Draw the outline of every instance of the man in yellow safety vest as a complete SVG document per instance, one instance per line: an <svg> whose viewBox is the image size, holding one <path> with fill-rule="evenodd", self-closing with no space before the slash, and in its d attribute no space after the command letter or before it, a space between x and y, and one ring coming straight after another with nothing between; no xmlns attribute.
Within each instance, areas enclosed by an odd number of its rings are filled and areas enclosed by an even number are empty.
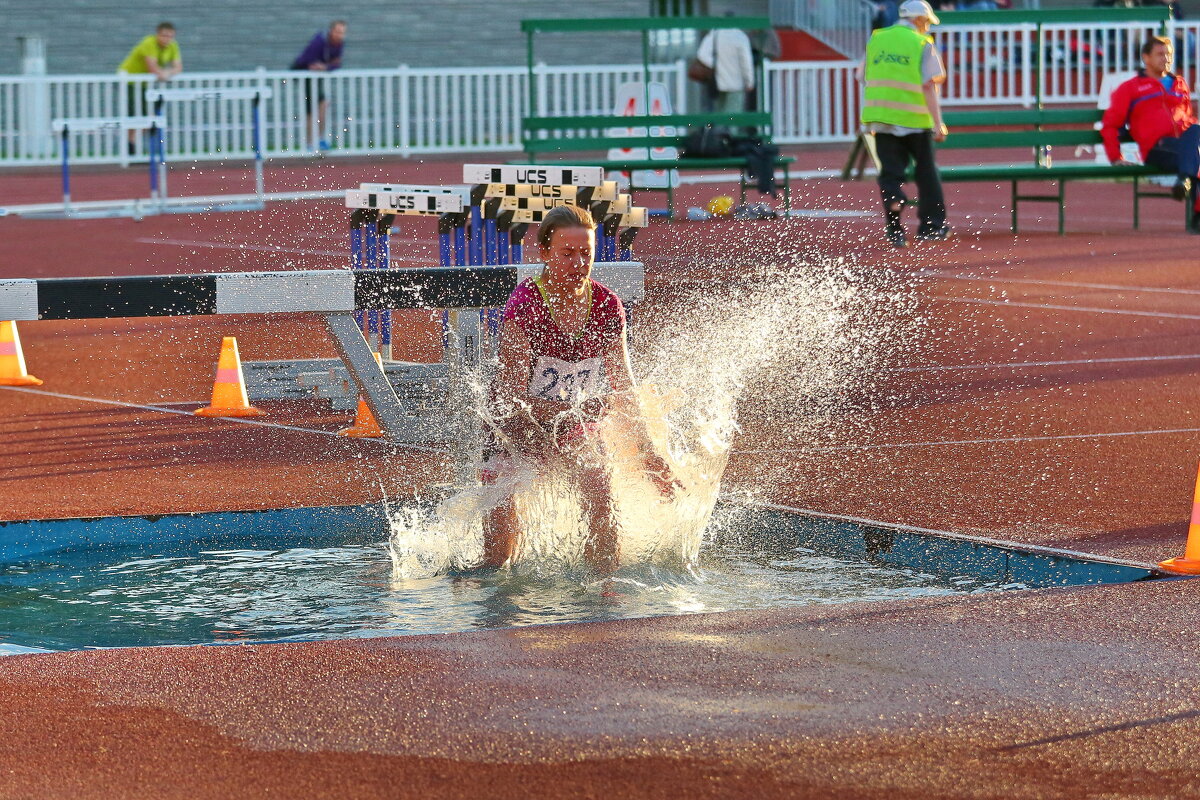
<svg viewBox="0 0 1200 800"><path fill-rule="evenodd" d="M926 0L907 0L899 6L900 23L875 31L869 41L860 75L865 87L861 118L864 134L873 137L879 169L879 182L886 219L886 238L894 247L904 247L907 242L901 215L908 199L903 190L903 183L910 161L914 162L918 197L919 226L916 238L923 241L945 240L949 231L941 182L935 161L933 143L943 141L949 131L942 120L939 99L940 86L946 80L946 72L928 29L939 20Z"/></svg>

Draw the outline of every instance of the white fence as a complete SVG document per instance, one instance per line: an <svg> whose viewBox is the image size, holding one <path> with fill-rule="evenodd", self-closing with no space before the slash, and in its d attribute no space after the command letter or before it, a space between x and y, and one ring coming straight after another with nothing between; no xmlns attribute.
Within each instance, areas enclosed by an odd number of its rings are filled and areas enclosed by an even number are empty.
<svg viewBox="0 0 1200 800"><path fill-rule="evenodd" d="M313 151L308 125L321 95L330 98L327 128L319 137L330 141L338 155L390 152L405 154L520 150L521 119L528 114L528 71L522 67L451 69L415 69L402 66L391 70L343 70L332 73L273 71L183 74L172 81L171 87L205 89L264 86L273 92L261 109L265 155L269 157L303 156ZM0 76L0 165L56 163L60 148L49 127L54 118L134 116L141 112L143 92L151 83L141 76ZM252 156L252 122L248 101L210 100L166 104L168 159L217 159ZM536 67L536 114L541 115L612 114L618 85L644 78L641 64L580 67ZM70 158L77 163L122 163L145 154L145 142L137 141L131 155L125 138L108 131L72 136ZM684 63L651 66L650 80L664 82L675 97L687 96Z"/></svg>
<svg viewBox="0 0 1200 800"><path fill-rule="evenodd" d="M1033 45L1036 26L1029 24L998 26L940 26L936 38L947 66L948 78L942 94L944 107L997 106L1031 106L1036 102L1040 87L1042 102L1048 105L1096 104L1103 78L1110 73L1129 73L1141 66L1140 46L1155 29L1141 22L1079 25L1044 25L1041 52ZM823 62L780 62L766 65L767 106L774 116L773 139L785 144L845 141L855 137L861 92L853 74L857 64L841 61ZM1176 43L1176 68L1193 87L1200 76L1198 50L1200 43L1200 22L1176 22L1171 33Z"/></svg>
<svg viewBox="0 0 1200 800"><path fill-rule="evenodd" d="M950 73L945 92L948 104L967 105L1032 104L1040 92L1043 104L1094 102L1105 75L1115 72L1130 72L1140 67L1140 47L1147 37L1158 32L1157 25L1135 23L1042 24L1040 49L1035 43L1036 25L1028 24L997 26L941 26L936 33ZM1180 42L1176 65L1189 79L1194 76L1196 23L1173 25Z"/></svg>
<svg viewBox="0 0 1200 800"><path fill-rule="evenodd" d="M264 70L236 73L186 73L171 82L179 88L267 87L274 95L262 105L265 154L273 158L307 155L312 149L305 121L322 93L330 99L327 137L336 155L520 151L520 120L527 115L529 97L526 68L415 69L402 66L392 70L343 70L330 74ZM1033 25L942 26L937 34L950 74L944 93L945 106L1031 106L1039 94L1045 104L1093 104L1105 74L1133 70L1140 64L1139 45L1151 29L1139 22L1045 27L1042 47L1033 47ZM108 75L0 77L0 166L54 164L59 159L58 144L49 129L52 118L129 116L138 113L145 79ZM856 134L860 92L852 61L766 63L764 102L774 116L774 139L785 144L847 141ZM246 101L207 100L167 104L167 157L173 161L251 157L251 114ZM618 85L644 77L640 64L536 68L536 115L612 114ZM78 163L125 163L145 152L140 141L131 157L124 135L100 132L73 136L71 158ZM1176 23L1177 68L1196 86L1199 22ZM651 66L650 79L666 84L676 111L686 114L689 90L683 62Z"/></svg>

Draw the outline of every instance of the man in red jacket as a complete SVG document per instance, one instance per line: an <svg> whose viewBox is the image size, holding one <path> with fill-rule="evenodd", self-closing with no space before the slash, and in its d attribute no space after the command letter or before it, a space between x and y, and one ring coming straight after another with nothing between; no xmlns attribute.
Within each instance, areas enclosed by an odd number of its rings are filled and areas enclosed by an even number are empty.
<svg viewBox="0 0 1200 800"><path fill-rule="evenodd" d="M1107 156L1114 165L1126 163L1121 156L1119 136L1123 128L1128 127L1129 133L1137 143L1144 163L1175 172L1180 176L1173 192L1179 200L1185 196L1189 181L1196 179L1200 166L1200 130L1188 87L1183 78L1170 72L1173 56L1171 39L1164 37L1152 37L1140 48L1144 67L1137 76L1121 84L1112 94L1110 105L1103 116L1101 132Z"/></svg>

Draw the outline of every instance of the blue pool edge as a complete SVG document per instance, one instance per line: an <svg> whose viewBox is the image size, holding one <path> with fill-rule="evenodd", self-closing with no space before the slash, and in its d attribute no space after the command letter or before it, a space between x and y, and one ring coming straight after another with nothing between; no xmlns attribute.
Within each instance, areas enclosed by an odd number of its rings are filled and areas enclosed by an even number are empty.
<svg viewBox="0 0 1200 800"><path fill-rule="evenodd" d="M778 522L769 529L756 532L762 535L773 529L778 536L779 525L792 534L797 545L830 556L916 570L947 577L965 577L1000 585L1019 585L1030 588L1135 582L1142 580L1179 577L1161 571L1154 565L1063 549L992 538L876 521L768 503L751 502L741 505L759 514L771 514Z"/></svg>
<svg viewBox="0 0 1200 800"><path fill-rule="evenodd" d="M964 577L1001 585L1017 584L1031 588L1128 582L1168 576L1152 565L1043 546L893 524L767 503L739 502L725 505L735 513L737 536L765 547L800 546L828 556L916 570L949 578ZM388 533L387 502L349 506L317 506L276 509L14 521L0 521L0 566L63 550L128 544L135 541L151 544L213 543L219 545L243 542L286 547L320 544L364 544L381 541Z"/></svg>

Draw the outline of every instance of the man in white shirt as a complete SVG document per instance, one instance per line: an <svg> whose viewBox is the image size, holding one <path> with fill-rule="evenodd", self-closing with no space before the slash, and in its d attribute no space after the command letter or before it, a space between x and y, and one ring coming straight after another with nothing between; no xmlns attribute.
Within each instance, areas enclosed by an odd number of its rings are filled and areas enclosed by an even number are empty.
<svg viewBox="0 0 1200 800"><path fill-rule="evenodd" d="M701 41L697 53L697 60L714 69L715 94L713 98L713 110L719 112L741 112L745 110L745 94L754 88L755 78L750 40L746 33L739 29L718 29L709 32Z"/></svg>

